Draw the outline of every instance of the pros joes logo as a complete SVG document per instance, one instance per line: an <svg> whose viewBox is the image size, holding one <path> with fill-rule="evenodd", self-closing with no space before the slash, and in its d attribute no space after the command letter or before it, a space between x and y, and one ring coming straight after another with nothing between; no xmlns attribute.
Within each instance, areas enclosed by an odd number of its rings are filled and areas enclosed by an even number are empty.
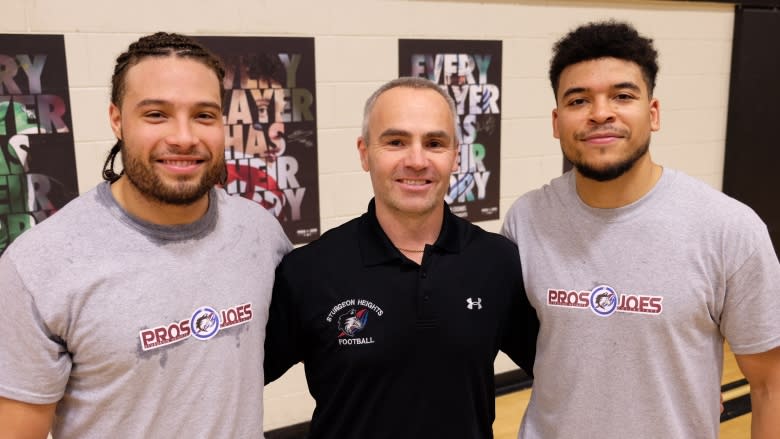
<svg viewBox="0 0 780 439"><path fill-rule="evenodd" d="M139 335L142 349L145 351L154 349L181 341L192 336L199 340L207 340L214 337L220 331L230 327L246 323L254 317L251 303L247 303L223 309L218 312L213 308L208 306L203 306L196 309L189 318L152 328L139 331Z"/></svg>

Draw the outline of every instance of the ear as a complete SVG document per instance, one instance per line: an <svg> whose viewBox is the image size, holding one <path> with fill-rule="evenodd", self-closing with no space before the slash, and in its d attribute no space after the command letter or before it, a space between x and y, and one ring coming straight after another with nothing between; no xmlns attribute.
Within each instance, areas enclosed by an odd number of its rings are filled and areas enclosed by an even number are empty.
<svg viewBox="0 0 780 439"><path fill-rule="evenodd" d="M369 171L368 156L367 145L364 138L361 135L357 140L357 148L359 152L362 169L367 172Z"/></svg>
<svg viewBox="0 0 780 439"><path fill-rule="evenodd" d="M657 98L652 98L650 103L651 131L658 131L660 128L660 103Z"/></svg>
<svg viewBox="0 0 780 439"><path fill-rule="evenodd" d="M122 140L121 114L120 109L112 102L109 107L109 116L111 127L117 139Z"/></svg>
<svg viewBox="0 0 780 439"><path fill-rule="evenodd" d="M560 139L560 134L558 130L557 119L558 121L558 115L557 108L552 109L552 119L553 137L557 139Z"/></svg>

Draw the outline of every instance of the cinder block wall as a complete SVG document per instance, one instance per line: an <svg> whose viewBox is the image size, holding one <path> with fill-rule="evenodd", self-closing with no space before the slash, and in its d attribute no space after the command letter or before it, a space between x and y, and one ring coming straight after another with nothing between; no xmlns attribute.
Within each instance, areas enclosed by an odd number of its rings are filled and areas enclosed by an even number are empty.
<svg viewBox="0 0 780 439"><path fill-rule="evenodd" d="M657 40L661 67L656 94L660 100L662 127L654 136L650 152L658 163L685 171L720 190L722 181L733 21L733 5L663 1L584 1L462 0L440 1L394 0L235 0L227 2L138 0L131 2L106 2L94 0L3 0L1 33L64 34L65 38L80 192L88 190L99 182L103 159L114 141L107 119L110 77L115 57L139 36L159 30L174 31L194 35L310 36L315 38L319 176L322 231L327 230L363 212L371 193L369 177L361 171L354 141L359 133L363 102L374 89L397 74L397 38L494 39L503 40L501 219L480 223L482 227L495 232L514 198L549 181L561 173L561 150L552 135L550 114L555 102L546 77L551 44L570 28L584 22L612 17L632 21L640 31ZM300 365L267 388L265 428L270 429L308 420L313 408ZM496 363L498 372L515 368L508 358L500 356Z"/></svg>

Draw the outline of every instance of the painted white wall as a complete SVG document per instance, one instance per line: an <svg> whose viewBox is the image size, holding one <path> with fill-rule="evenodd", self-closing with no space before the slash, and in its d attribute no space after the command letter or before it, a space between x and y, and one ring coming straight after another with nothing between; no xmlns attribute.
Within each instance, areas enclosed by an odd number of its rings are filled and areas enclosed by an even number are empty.
<svg viewBox="0 0 780 439"><path fill-rule="evenodd" d="M3 0L0 33L65 34L79 186L81 193L100 183L101 164L114 140L107 119L110 79L115 58L137 37L160 30L196 35L314 36L315 40L321 219L323 232L362 213L371 195L370 180L360 167L354 139L359 135L363 102L377 86L397 76L397 38L494 39L503 40L501 219L480 223L483 228L496 232L513 199L561 174L561 155L557 142L552 137L550 114L555 102L546 76L552 43L569 30L584 22L615 17L633 22L640 32L655 39L661 66L655 95L661 102L662 130L654 135L651 152L658 163L685 171L720 190L722 185L732 35L734 14L732 5L659 1L614 1L452 0L448 1L388 0L234 0L226 1L140 0L117 2L90 0ZM308 420L313 409L300 365L266 388L266 429ZM497 372L514 369L512 362L502 355L497 361Z"/></svg>

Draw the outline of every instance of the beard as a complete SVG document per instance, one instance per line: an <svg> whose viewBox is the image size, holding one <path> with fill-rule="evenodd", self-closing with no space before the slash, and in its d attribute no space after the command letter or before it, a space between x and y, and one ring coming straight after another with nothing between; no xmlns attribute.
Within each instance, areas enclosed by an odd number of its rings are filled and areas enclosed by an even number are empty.
<svg viewBox="0 0 780 439"><path fill-rule="evenodd" d="M218 155L216 160L208 166L197 181L192 181L188 178L182 178L172 183L166 183L154 170L152 166L144 163L136 157L127 153L127 148L122 145L122 161L124 169L123 173L136 188L147 198L164 204L181 205L193 204L207 194L212 187L221 182L226 173L224 155Z"/></svg>
<svg viewBox="0 0 780 439"><path fill-rule="evenodd" d="M587 178L600 182L604 182L613 180L621 176L631 169L649 150L650 138L639 148L632 152L631 155L618 162L614 163L598 168L576 158L567 156L564 150L564 155L572 164L580 174Z"/></svg>

